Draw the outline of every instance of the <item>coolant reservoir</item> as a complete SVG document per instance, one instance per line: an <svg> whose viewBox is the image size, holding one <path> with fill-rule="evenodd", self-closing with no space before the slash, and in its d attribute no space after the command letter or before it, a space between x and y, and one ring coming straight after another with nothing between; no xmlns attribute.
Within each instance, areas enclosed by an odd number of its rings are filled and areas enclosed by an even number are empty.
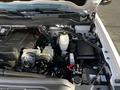
<svg viewBox="0 0 120 90"><path fill-rule="evenodd" d="M65 34L61 34L59 38L59 44L61 51L66 51L68 47L69 43L69 35L64 33Z"/></svg>

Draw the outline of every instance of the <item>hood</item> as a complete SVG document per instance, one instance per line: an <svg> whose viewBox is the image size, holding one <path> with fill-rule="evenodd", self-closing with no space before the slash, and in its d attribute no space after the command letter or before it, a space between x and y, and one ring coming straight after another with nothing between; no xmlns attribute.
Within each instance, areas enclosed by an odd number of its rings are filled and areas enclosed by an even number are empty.
<svg viewBox="0 0 120 90"><path fill-rule="evenodd" d="M13 0L11 2L5 2L5 1L7 1L7 0L3 0L4 2L2 2L2 0L0 1L0 10L10 10L10 11L22 10L23 9L24 10L24 9L34 9L34 8L37 8L37 9L55 9L55 10L61 10L61 11L77 12L77 13L81 13L81 11L85 11L86 12L89 13L89 14L93 12L96 12L97 8L101 1L101 0L81 0L85 2L82 2L82 4L84 4L84 5L79 5L80 2L81 2L80 0L66 0L66 1L65 0L32 0L32 1L29 1L27 0L27 1L15 1ZM8 1L10 1L10 0L8 0Z"/></svg>

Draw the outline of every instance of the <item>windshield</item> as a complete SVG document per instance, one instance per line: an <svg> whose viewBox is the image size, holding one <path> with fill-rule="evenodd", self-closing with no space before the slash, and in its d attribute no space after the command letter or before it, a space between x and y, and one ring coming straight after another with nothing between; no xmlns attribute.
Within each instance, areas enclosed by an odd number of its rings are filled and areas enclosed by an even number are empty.
<svg viewBox="0 0 120 90"><path fill-rule="evenodd" d="M8 2L17 1L33 1L31 0L0 0L0 1L4 2Z"/></svg>
<svg viewBox="0 0 120 90"><path fill-rule="evenodd" d="M64 1L69 1L74 3L80 6L84 5L86 2L86 0L66 0ZM32 0L0 0L0 1L5 2L20 1L34 1ZM53 1L62 1L60 0L50 0ZM42 1L46 1L48 0L44 0ZM38 0L41 1L43 0Z"/></svg>
<svg viewBox="0 0 120 90"><path fill-rule="evenodd" d="M55 3L51 2L36 2L32 3L32 2L27 3L29 2L25 2L17 3L19 2L15 2L13 3L0 3L0 17L1 21L0 23L3 24L10 24L12 23L10 22L15 20L15 22L11 22L13 23L11 24L19 22L18 24L23 24L24 26L25 22L29 22L28 24L31 25L33 25L33 23L37 23L37 24L41 22L43 23L43 22L47 24L51 24L51 23L51 21L55 21L53 22L52 23L54 23L58 22L59 25L59 21L61 23L69 23L69 21L70 21L74 22L73 18L75 18L75 22L77 17L77 21L79 21L79 16L82 15L84 16L88 15L84 12L85 11L81 9L76 5L72 3L68 2L53 2ZM31 23L30 20L34 20L39 22L34 22L32 21ZM7 21L10 20L9 22ZM62 21L65 20L64 22ZM48 20L50 21L47 21Z"/></svg>

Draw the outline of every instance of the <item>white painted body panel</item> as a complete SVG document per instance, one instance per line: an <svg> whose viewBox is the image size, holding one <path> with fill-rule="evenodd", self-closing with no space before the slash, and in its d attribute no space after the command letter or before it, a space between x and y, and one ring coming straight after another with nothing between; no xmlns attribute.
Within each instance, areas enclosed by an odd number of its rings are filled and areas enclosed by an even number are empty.
<svg viewBox="0 0 120 90"><path fill-rule="evenodd" d="M111 81L112 86L116 86L114 85L118 86L116 85L120 86L120 84L116 84L115 81L115 79L120 79L120 71L119 73L120 67L120 57L111 39L106 29L98 15L97 13L96 15L95 21L96 27L96 32L100 38L100 40L102 44L103 48L102 48L105 58L111 69L112 74ZM108 51L107 52L107 53L104 52Z"/></svg>

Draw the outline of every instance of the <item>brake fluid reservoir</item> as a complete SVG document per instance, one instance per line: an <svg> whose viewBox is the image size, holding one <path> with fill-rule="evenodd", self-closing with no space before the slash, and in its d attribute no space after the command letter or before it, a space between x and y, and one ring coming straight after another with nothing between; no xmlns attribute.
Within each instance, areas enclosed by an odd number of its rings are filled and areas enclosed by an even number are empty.
<svg viewBox="0 0 120 90"><path fill-rule="evenodd" d="M61 51L66 51L68 47L69 43L69 35L64 33L65 34L61 34L59 38L59 44Z"/></svg>

